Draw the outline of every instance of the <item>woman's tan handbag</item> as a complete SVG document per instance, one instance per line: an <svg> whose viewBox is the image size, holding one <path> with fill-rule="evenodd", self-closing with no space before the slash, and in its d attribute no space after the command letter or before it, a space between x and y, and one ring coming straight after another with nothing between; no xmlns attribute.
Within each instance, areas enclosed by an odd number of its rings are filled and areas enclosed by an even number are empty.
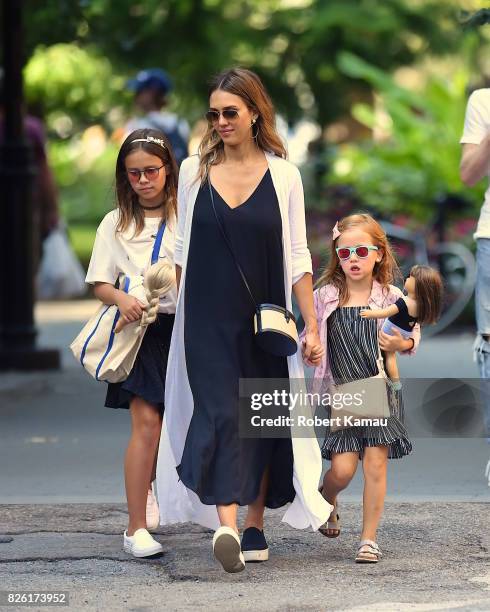
<svg viewBox="0 0 490 612"><path fill-rule="evenodd" d="M236 257L232 246L216 210L211 184L208 177L208 185L213 209L219 227L252 302L255 310L254 321L254 331L256 340L259 346L265 351L277 356L283 357L290 356L296 353L298 349L298 336L295 316L287 309L278 305L267 303L257 304L244 273Z"/></svg>
<svg viewBox="0 0 490 612"><path fill-rule="evenodd" d="M256 306L256 312L254 316L254 328L256 341L262 349L275 355L280 356L289 356L296 352L298 344L298 336L295 317L292 313L285 308L272 304L263 303Z"/></svg>

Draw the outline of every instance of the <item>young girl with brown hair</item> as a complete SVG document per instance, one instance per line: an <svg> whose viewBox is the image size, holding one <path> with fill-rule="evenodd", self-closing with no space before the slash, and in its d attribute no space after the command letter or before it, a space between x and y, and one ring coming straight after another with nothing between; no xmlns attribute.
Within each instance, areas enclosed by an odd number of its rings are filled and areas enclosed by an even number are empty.
<svg viewBox="0 0 490 612"><path fill-rule="evenodd" d="M314 379L316 390L329 389L341 383L362 380L379 375L380 350L413 353L419 343L420 333L418 324L414 326L413 337L405 340L398 331L390 335L380 331L383 322L360 317L361 310L387 308L403 295L392 283L398 268L386 236L380 225L368 214L354 214L340 220L334 228L330 252L330 260L314 294L315 309L321 337L327 349L320 364L315 368ZM329 519L319 530L325 537L338 537L340 533L340 521L337 498L339 493L347 487L356 472L359 460L362 460L364 476L363 521L361 540L356 557L357 562L377 562L381 554L376 539L377 530L383 507L386 490L387 459L408 455L413 449L404 426L400 390L390 389L390 415L385 424L378 425L373 421L364 426L345 427L335 430L328 428L322 448L322 456L332 462L323 479L322 495L335 507ZM329 417L334 415L330 406L327 411Z"/></svg>
<svg viewBox="0 0 490 612"><path fill-rule="evenodd" d="M151 485L155 477L156 458L164 408L165 376L176 303L176 284L168 280L174 263L177 187L178 171L169 143L163 134L155 130L144 129L132 132L122 144L116 163L116 198L117 208L106 215L98 229L86 281L95 285L94 295L105 304L116 304L121 312L121 325L137 321L145 314L144 325L151 323L147 329L132 371L124 382L108 385L105 406L113 408L129 408L131 416L131 435L125 458L125 480L130 524L124 534L124 549L135 557L146 557L161 552L162 546L153 539L147 530L159 526L159 512ZM118 280L121 275L133 276L146 274L147 303L118 289ZM160 261L149 269L156 236L163 230L163 237L158 255Z"/></svg>

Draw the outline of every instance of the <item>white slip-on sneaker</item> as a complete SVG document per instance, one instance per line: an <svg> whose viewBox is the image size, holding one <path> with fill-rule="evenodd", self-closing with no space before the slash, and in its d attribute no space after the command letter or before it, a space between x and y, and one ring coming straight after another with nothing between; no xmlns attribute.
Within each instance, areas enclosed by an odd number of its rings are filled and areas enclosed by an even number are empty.
<svg viewBox="0 0 490 612"><path fill-rule="evenodd" d="M236 573L242 571L245 567L245 562L243 554L241 550L240 540L238 534L232 528L225 526L221 526L215 533L213 539L213 552L215 557L221 564L226 572L231 573Z"/></svg>
<svg viewBox="0 0 490 612"><path fill-rule="evenodd" d="M152 556L163 552L163 548L161 544L155 540L146 529L142 528L136 530L133 536L128 536L126 530L124 533L124 551L135 556L133 557L142 558Z"/></svg>
<svg viewBox="0 0 490 612"><path fill-rule="evenodd" d="M155 496L151 487L148 491L146 509L146 524L148 530L154 530L158 528L160 524L160 518L159 507Z"/></svg>

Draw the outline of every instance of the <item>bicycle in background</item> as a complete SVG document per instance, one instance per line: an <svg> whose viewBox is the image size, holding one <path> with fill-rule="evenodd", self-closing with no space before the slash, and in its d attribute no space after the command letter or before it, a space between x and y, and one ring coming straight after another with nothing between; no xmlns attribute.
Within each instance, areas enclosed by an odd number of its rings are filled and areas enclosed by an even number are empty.
<svg viewBox="0 0 490 612"><path fill-rule="evenodd" d="M442 314L438 322L424 329L424 336L431 336L439 333L454 323L463 312L471 299L475 288L476 272L476 262L473 253L463 244L459 242L446 240L445 233L447 213L453 211L458 207L464 206L464 202L460 197L447 195L438 199L435 215L424 230L413 230L404 228L385 220L380 222L399 256L403 274L407 274L412 266L416 264L428 265L439 270L445 284L445 296Z"/></svg>

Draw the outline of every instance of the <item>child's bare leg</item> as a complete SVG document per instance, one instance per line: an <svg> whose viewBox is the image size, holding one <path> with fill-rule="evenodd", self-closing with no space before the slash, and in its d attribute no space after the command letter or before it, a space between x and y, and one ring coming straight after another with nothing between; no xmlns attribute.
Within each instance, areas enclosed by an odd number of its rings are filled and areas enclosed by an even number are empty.
<svg viewBox="0 0 490 612"><path fill-rule="evenodd" d="M388 446L379 446L377 447L366 447L364 451L363 466L364 477L363 508L363 526L361 540L368 539L376 542L377 530L384 506L384 501L386 493L387 470L388 456Z"/></svg>
<svg viewBox="0 0 490 612"><path fill-rule="evenodd" d="M345 452L341 453L332 453L331 466L324 476L322 494L325 499L331 504L335 506L338 494L348 486L356 472L359 460L359 454L355 452ZM328 535L334 535L334 529L325 530ZM336 521L336 517L332 514L330 519L331 523Z"/></svg>
<svg viewBox="0 0 490 612"><path fill-rule="evenodd" d="M131 537L136 529L146 528L146 512L147 494L150 484L155 454L158 448L158 444L161 428L161 417L158 409L141 398L135 396L131 402L130 407L132 428L131 435L125 458L125 478L129 517L129 523L127 533Z"/></svg>
<svg viewBox="0 0 490 612"><path fill-rule="evenodd" d="M158 452L160 440L160 435L162 424L163 417L160 413L159 418L159 434L157 444L155 450L153 465L151 476L150 483L154 481L156 478L157 463L158 457Z"/></svg>

